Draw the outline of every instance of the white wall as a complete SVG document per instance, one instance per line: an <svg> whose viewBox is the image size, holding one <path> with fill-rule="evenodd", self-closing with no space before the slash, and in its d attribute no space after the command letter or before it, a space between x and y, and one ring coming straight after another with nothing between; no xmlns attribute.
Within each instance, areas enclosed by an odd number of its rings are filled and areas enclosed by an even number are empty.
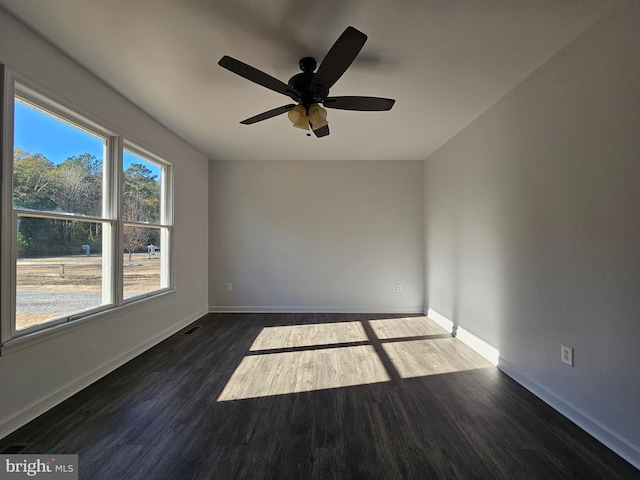
<svg viewBox="0 0 640 480"><path fill-rule="evenodd" d="M209 302L211 311L310 311L421 312L423 308L424 282L423 265L423 161L300 161L211 161L210 166L210 253ZM403 283L404 293L395 293L396 283ZM225 283L233 283L233 292L225 292Z"/></svg>
<svg viewBox="0 0 640 480"><path fill-rule="evenodd" d="M640 468L640 2L626 2L532 75L425 162L426 266L427 306L499 349L502 368ZM560 343L575 347L575 368L560 363Z"/></svg>
<svg viewBox="0 0 640 480"><path fill-rule="evenodd" d="M82 327L66 331L0 357L0 438L148 347L205 313L207 308L207 175L208 163L205 158L76 64L0 10L0 62L7 65L110 128L145 147L151 148L175 164L175 216L176 292L102 317L100 321L85 322Z"/></svg>

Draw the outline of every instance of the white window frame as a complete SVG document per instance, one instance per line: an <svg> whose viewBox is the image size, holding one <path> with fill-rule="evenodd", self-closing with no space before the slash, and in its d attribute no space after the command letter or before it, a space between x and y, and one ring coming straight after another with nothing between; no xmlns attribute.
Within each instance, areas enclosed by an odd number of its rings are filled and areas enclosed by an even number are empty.
<svg viewBox="0 0 640 480"><path fill-rule="evenodd" d="M123 146L120 150L122 159L122 152L126 150L150 162L162 167L160 191L161 202L160 217L158 222L141 222L123 221L119 222L120 230L118 237L123 243L124 237L124 224L149 228L158 228L161 232L161 248L167 251L166 255L162 253L160 257L160 289L125 299L120 299L123 304L134 302L140 299L155 295L160 292L174 289L172 261L173 257L172 247L173 229L173 185L173 170L172 165L162 158L124 138ZM121 165L120 170L121 174L120 187L124 182L123 177L124 171ZM122 193L118 197L120 202L119 211L122 211ZM122 284L118 290L121 295L125 292ZM124 252L124 244L118 246L119 252ZM124 277L123 272L118 276L123 283Z"/></svg>
<svg viewBox="0 0 640 480"><path fill-rule="evenodd" d="M175 290L173 243L173 167L171 163L148 148L143 147L95 121L87 114L51 94L0 63L0 135L2 141L0 179L0 317L0 354L4 354L33 340L71 328L77 324L104 317L108 313ZM50 219L70 219L101 223L103 227L102 280L103 304L93 309L81 313L53 319L20 330L16 330L16 298L17 218L19 214ZM14 104L17 97L29 104L81 129L105 139L106 145L103 161L103 215L96 217L62 213L36 211L14 208L13 199ZM161 215L159 222L138 224L143 227L160 228L163 253L161 257L161 288L123 300L124 224L122 213L123 152L125 148L129 151L162 167L161 184Z"/></svg>

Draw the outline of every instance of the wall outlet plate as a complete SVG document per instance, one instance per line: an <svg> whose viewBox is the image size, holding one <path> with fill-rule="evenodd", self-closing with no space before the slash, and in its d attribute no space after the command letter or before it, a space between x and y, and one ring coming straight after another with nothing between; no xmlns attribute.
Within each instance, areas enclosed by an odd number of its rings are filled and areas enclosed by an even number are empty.
<svg viewBox="0 0 640 480"><path fill-rule="evenodd" d="M226 283L225 288L226 286L226 291L228 292L232 292L232 287L233 289L232 283Z"/></svg>
<svg viewBox="0 0 640 480"><path fill-rule="evenodd" d="M402 293L403 291L403 285L401 283L397 283L396 286L396 293Z"/></svg>
<svg viewBox="0 0 640 480"><path fill-rule="evenodd" d="M563 344L561 344L561 362L566 364L572 367L574 366L573 356L573 347L568 346Z"/></svg>

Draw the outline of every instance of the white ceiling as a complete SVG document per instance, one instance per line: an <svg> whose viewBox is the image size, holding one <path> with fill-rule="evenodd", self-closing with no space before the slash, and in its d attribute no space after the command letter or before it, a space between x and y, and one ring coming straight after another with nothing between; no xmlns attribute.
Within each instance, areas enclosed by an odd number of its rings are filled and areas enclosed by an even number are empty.
<svg viewBox="0 0 640 480"><path fill-rule="evenodd" d="M610 10L619 0L326 0L46 0L0 0L1 5L211 159L392 159L424 159ZM230 55L287 82L298 70L298 58L311 55L320 61L343 30L350 24L370 37L357 59L331 90L331 95L360 95L396 98L396 104L390 112L327 111L331 135L324 138L306 137L304 131L292 128L285 114L253 125L239 125L240 120L288 103L290 99L240 78L216 64L223 55Z"/></svg>

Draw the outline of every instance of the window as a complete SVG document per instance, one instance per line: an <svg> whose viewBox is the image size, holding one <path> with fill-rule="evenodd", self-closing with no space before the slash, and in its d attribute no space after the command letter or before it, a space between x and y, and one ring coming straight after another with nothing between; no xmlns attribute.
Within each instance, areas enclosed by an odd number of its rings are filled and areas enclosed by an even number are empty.
<svg viewBox="0 0 640 480"><path fill-rule="evenodd" d="M172 227L171 200L171 165L159 157L46 96L9 72L4 72L3 106L2 133L4 140L2 198L2 282L0 309L2 316L2 345L26 335L85 318L91 315L170 290L172 286L170 260Z"/></svg>
<svg viewBox="0 0 640 480"><path fill-rule="evenodd" d="M15 332L38 326L43 323L54 322L113 304L113 295L102 274L104 243L103 232L111 220L104 215L103 194L105 157L110 139L97 132L74 125L53 111L33 101L27 91L17 87L14 103L13 210L16 220L16 263Z"/></svg>
<svg viewBox="0 0 640 480"><path fill-rule="evenodd" d="M136 153L130 148L125 148L123 158L123 187L122 204L123 238L125 253L123 275L124 297L126 299L145 294L164 287L168 287L169 256L165 255L164 246L168 244L170 229L166 209L166 202L164 198L166 169L159 164Z"/></svg>

